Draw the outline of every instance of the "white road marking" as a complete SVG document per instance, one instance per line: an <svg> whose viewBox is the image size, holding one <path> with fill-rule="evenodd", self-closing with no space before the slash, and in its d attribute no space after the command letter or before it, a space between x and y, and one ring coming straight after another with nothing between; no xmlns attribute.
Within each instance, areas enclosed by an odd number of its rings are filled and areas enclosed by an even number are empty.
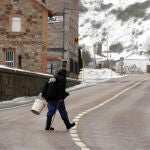
<svg viewBox="0 0 150 150"><path fill-rule="evenodd" d="M98 105L92 108L86 110L79 114L73 119L76 123L76 125L72 128L70 130L70 134L72 138L72 139L78 147L82 150L89 150L91 149L87 147L85 143L83 143L79 137L78 133L77 132L77 127L80 120L84 115L96 109L101 107L102 106L115 99L126 92L140 84L146 80L150 79L150 78L145 78L144 80L140 81L133 85L128 88L127 88L114 96L111 98L102 103L101 103Z"/></svg>
<svg viewBox="0 0 150 150"><path fill-rule="evenodd" d="M82 142L75 142L77 146L78 145L79 147L86 148L87 148L85 144Z"/></svg>
<svg viewBox="0 0 150 150"><path fill-rule="evenodd" d="M78 134L76 133L77 134L72 134L71 132L71 136L74 138L79 138Z"/></svg>

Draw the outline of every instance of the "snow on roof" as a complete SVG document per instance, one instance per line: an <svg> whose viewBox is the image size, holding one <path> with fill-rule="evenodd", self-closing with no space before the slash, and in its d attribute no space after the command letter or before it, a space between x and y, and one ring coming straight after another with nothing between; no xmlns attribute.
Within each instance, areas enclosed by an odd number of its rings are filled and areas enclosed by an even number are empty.
<svg viewBox="0 0 150 150"><path fill-rule="evenodd" d="M96 54L91 54L91 58L96 60L96 62L99 62L107 60L106 59L106 57L100 56Z"/></svg>
<svg viewBox="0 0 150 150"><path fill-rule="evenodd" d="M125 58L126 57L130 55L131 55L131 51L130 53L124 52L120 53L110 53L106 54L108 53L102 53L107 57L108 55L108 59L111 60L116 60L114 61L120 60L121 57Z"/></svg>
<svg viewBox="0 0 150 150"><path fill-rule="evenodd" d="M126 60L130 59L134 59L135 61L135 59L139 60L137 59L141 60L142 59L147 60L148 58L144 55L135 54L130 52L131 53L125 52L121 53L108 53L108 59L111 60L116 60L114 61L120 60L121 56L122 57ZM106 56L107 56L107 53L102 53Z"/></svg>
<svg viewBox="0 0 150 150"><path fill-rule="evenodd" d="M125 57L125 60L133 59L135 60L139 59L137 60L147 60L149 58L145 58L147 57L143 55L133 54L132 55Z"/></svg>

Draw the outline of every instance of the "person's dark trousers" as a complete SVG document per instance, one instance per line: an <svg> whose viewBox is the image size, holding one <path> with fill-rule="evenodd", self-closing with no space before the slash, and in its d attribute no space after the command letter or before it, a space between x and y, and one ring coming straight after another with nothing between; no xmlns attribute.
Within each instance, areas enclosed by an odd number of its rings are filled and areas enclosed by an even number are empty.
<svg viewBox="0 0 150 150"><path fill-rule="evenodd" d="M67 131L68 130L74 126L75 126L75 122L71 123L70 122L68 118L67 118L63 120L66 126Z"/></svg>
<svg viewBox="0 0 150 150"><path fill-rule="evenodd" d="M55 129L51 127L52 116L47 116L46 125L45 130L53 130Z"/></svg>
<svg viewBox="0 0 150 150"><path fill-rule="evenodd" d="M68 116L67 109L66 111L65 103L63 102L58 103L58 101L49 101L47 105L48 107L48 111L47 116L53 116L58 108L59 114L60 112L61 117L65 124L67 129L69 129L74 126L75 126L75 125L74 121L73 123L70 123Z"/></svg>
<svg viewBox="0 0 150 150"><path fill-rule="evenodd" d="M63 102L62 101L59 105L58 109L62 119L64 122L66 126L67 130L76 125L75 124L74 122L72 123L70 123L68 116L68 114L66 110L65 103Z"/></svg>
<svg viewBox="0 0 150 150"><path fill-rule="evenodd" d="M47 103L48 110L47 115L46 125L45 130L55 130L53 129L55 128L51 127L53 115L55 114L57 107L57 101L51 101Z"/></svg>

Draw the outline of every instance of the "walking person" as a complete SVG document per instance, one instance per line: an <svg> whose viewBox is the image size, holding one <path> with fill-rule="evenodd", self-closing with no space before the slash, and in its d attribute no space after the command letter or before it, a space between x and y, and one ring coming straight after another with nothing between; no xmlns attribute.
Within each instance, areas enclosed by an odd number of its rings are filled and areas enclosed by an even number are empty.
<svg viewBox="0 0 150 150"><path fill-rule="evenodd" d="M66 77L67 73L66 69L60 69L56 75L54 75L54 77L49 79L49 80L45 85L42 91L42 96L47 102L48 111L47 114L47 118L45 130L53 130L55 129L51 127L52 119L54 116L58 108L58 110L62 119L63 120L67 130L74 126L75 126L75 122L71 123L70 122L68 117L68 113L66 109L64 100L69 94L69 93L65 91L66 87Z"/></svg>

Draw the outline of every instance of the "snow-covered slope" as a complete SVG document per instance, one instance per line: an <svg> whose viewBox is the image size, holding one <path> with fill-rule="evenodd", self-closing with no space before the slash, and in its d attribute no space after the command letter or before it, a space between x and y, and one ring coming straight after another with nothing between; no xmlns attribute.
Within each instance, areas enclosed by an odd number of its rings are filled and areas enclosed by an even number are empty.
<svg viewBox="0 0 150 150"><path fill-rule="evenodd" d="M141 52L146 51L149 49L150 29L150 0L81 0L80 3L80 7L79 30L79 45L84 44L89 46L92 47L95 42L100 42L100 40L103 44L103 51L107 50L108 46L113 48L119 44L125 52L126 51L132 51L132 52L136 51Z"/></svg>

